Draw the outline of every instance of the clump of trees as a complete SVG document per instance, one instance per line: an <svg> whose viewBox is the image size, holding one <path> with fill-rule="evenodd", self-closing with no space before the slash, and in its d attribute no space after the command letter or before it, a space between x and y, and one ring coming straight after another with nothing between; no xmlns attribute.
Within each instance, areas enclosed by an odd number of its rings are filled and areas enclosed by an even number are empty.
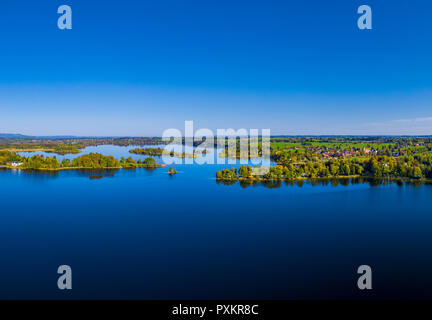
<svg viewBox="0 0 432 320"><path fill-rule="evenodd" d="M50 157L46 157L39 155L34 155L34 156L24 159L22 167L23 167L27 169L38 170L44 169L47 170L54 170L58 169L62 166L61 165L55 156Z"/></svg>
<svg viewBox="0 0 432 320"><path fill-rule="evenodd" d="M162 156L164 151L164 149L160 148L137 148L129 150L130 153L142 155L158 156Z"/></svg>
<svg viewBox="0 0 432 320"><path fill-rule="evenodd" d="M0 165L8 165L9 162L19 162L23 164L19 168L39 170L40 169L57 169L61 167L61 165L55 156L51 157L45 157L40 155L36 155L27 158L19 155L15 153L7 151L0 151Z"/></svg>
<svg viewBox="0 0 432 320"><path fill-rule="evenodd" d="M159 166L159 165L156 160L152 157L148 157L142 161L142 166L145 167L155 167Z"/></svg>
<svg viewBox="0 0 432 320"><path fill-rule="evenodd" d="M140 165L139 164L139 163L131 157L126 158L122 157L121 156L120 163L121 167L126 168L134 168Z"/></svg>
<svg viewBox="0 0 432 320"><path fill-rule="evenodd" d="M14 153L7 151L0 151L0 165L5 165L8 163L6 162L12 161L23 162L25 158L15 153Z"/></svg>
<svg viewBox="0 0 432 320"><path fill-rule="evenodd" d="M81 156L76 158L71 161L70 167L79 168L99 169L114 168L120 168L121 166L120 162L112 156L105 156L101 154L97 153L89 153L91 154Z"/></svg>
<svg viewBox="0 0 432 320"><path fill-rule="evenodd" d="M219 171L216 172L216 178L219 180L238 180L239 177L238 177L236 168L232 167L231 170L227 169L223 169Z"/></svg>

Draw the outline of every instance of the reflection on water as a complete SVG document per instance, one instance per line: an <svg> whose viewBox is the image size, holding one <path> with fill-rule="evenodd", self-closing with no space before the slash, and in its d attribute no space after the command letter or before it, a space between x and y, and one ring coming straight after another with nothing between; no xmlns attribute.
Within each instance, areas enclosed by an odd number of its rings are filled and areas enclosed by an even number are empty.
<svg viewBox="0 0 432 320"><path fill-rule="evenodd" d="M80 177L92 180L98 180L107 177L115 177L117 173L121 170L125 172L145 171L146 172L151 173L159 169L157 168L148 168L141 167L137 168L110 169L81 169L59 170L60 171L52 170L34 170L30 169L26 170L16 169L0 169L0 171L13 175L20 176L24 176L29 179L54 179L72 177Z"/></svg>
<svg viewBox="0 0 432 320"><path fill-rule="evenodd" d="M330 178L308 179L293 181L282 180L262 181L251 180L229 181L224 181L216 180L219 185L232 186L238 183L243 188L262 186L271 189L286 186L292 187L293 186L302 187L307 184L313 187L323 186L340 187L338 186L348 187L351 185L367 184L372 187L396 185L400 187L406 186L415 187L420 187L424 185L432 185L431 181L414 180L404 179L388 179L364 177L357 177L353 178Z"/></svg>
<svg viewBox="0 0 432 320"><path fill-rule="evenodd" d="M93 175L88 178L91 180L97 180L107 177L114 177L114 173L109 173L111 174L99 175Z"/></svg>
<svg viewBox="0 0 432 320"><path fill-rule="evenodd" d="M74 169L72 170L62 170L58 171L44 170L20 170L13 173L17 174L21 174L26 176L30 178L61 178L70 176L77 177L91 178L94 177L113 177L119 169Z"/></svg>

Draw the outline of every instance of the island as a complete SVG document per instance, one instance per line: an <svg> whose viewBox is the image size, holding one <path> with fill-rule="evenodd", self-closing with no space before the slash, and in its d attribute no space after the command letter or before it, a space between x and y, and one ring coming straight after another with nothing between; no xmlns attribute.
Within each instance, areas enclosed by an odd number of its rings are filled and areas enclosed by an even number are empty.
<svg viewBox="0 0 432 320"><path fill-rule="evenodd" d="M34 155L31 157L25 157L9 151L0 151L0 165L7 169L41 170L48 171L52 171L78 169L110 169L133 168L152 168L165 167L165 164L160 164L152 157L148 157L143 160L136 161L130 157L126 158L122 157L119 161L112 156L107 156L97 153L92 153L80 156L72 160L63 159L60 163L55 156L49 157L45 157L41 155Z"/></svg>
<svg viewBox="0 0 432 320"><path fill-rule="evenodd" d="M171 176L175 175L176 173L177 175L177 170L173 169L175 168L170 167L168 171L168 174Z"/></svg>
<svg viewBox="0 0 432 320"><path fill-rule="evenodd" d="M141 155L162 156L167 156L181 158L195 158L199 156L197 153L192 154L183 152L176 152L172 151L170 152L165 150L161 148L135 148L137 149L132 149L128 151L131 153Z"/></svg>

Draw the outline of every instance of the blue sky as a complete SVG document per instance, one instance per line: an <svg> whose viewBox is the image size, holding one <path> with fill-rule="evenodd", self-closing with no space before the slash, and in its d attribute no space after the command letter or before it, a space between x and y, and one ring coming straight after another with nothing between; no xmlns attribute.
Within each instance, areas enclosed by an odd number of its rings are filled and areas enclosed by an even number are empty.
<svg viewBox="0 0 432 320"><path fill-rule="evenodd" d="M178 0L140 1L124 0L120 1L48 0L42 2L2 0L0 7L0 132L19 133L35 135L130 135L139 136L160 135L167 128L183 128L185 120L194 120L196 128L270 128L273 134L432 134L432 26L430 1L339 0L266 1L240 0L197 1ZM373 30L358 30L357 25L357 8L364 3L370 5L373 12ZM57 29L57 7L63 4L72 6L73 30Z"/></svg>

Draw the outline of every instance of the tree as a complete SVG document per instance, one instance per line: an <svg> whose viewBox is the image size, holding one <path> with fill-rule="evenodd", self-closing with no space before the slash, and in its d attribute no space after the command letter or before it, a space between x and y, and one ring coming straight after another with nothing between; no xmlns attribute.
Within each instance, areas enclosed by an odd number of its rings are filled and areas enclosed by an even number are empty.
<svg viewBox="0 0 432 320"><path fill-rule="evenodd" d="M239 176L244 178L249 177L250 173L249 175L249 171L248 169L245 165L241 165L239 169Z"/></svg>

